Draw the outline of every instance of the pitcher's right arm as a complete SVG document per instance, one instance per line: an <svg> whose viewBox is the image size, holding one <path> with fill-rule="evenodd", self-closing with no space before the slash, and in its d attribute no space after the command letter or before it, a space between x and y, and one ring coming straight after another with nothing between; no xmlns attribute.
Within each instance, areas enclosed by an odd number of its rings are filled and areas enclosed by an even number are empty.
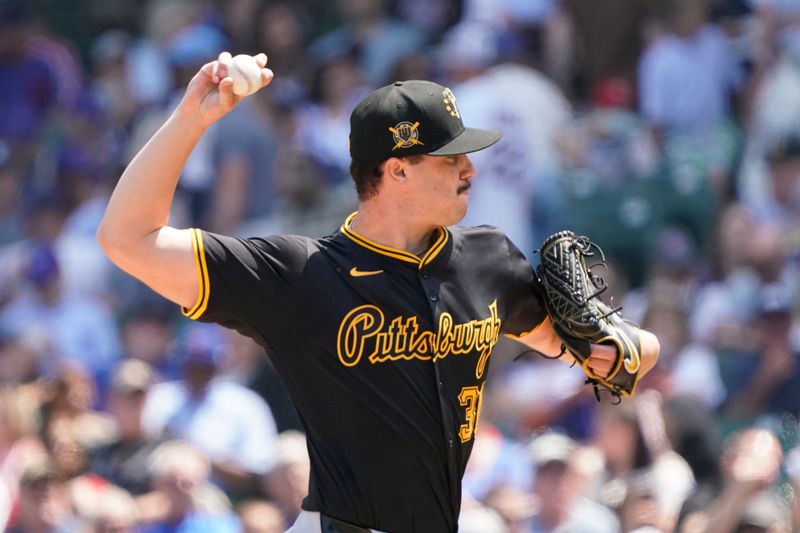
<svg viewBox="0 0 800 533"><path fill-rule="evenodd" d="M183 98L177 108L128 165L113 192L97 233L98 242L110 259L123 270L142 281L164 297L186 308L193 306L199 295L198 277L190 230L174 228L168 225L169 210L181 171L192 150L210 125L231 111L240 98L232 93L233 81L228 75L231 58L230 53L224 52L215 61L205 64L189 83ZM255 57L262 69L262 87L272 80L272 72L265 68L267 57L260 53Z"/></svg>

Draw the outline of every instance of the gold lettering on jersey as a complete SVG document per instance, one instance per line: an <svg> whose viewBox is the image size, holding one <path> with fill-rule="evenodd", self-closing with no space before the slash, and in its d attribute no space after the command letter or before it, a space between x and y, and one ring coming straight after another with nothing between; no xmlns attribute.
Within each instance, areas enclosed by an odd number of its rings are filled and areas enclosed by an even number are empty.
<svg viewBox="0 0 800 533"><path fill-rule="evenodd" d="M461 324L455 324L452 315L446 312L440 315L436 331L421 331L416 316L396 317L384 327L386 320L381 309L373 305L362 305L350 311L341 322L337 337L337 350L340 361L347 367L356 366L364 357L373 364L402 360L440 360L452 355L467 355L477 351L479 356L476 368L476 378L482 378L494 345L498 342L501 327L496 300L488 306L489 316L484 319L477 319Z"/></svg>
<svg viewBox="0 0 800 533"><path fill-rule="evenodd" d="M380 309L372 305L364 305L351 310L345 317L339 329L337 343L337 349L340 361L346 366L355 366L360 360L365 349L365 342L383 328L384 316ZM347 328L343 327L347 323Z"/></svg>

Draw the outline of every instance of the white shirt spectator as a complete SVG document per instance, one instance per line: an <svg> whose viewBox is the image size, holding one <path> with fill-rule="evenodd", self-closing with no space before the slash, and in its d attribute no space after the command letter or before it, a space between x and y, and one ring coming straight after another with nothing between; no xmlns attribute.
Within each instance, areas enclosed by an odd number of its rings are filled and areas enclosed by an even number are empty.
<svg viewBox="0 0 800 533"><path fill-rule="evenodd" d="M800 133L800 93L797 89L800 84L800 44L796 53L783 56L766 75L755 98L751 128L752 130L739 172L738 185L741 200L757 218L793 225L795 215L784 207L777 200L769 168L763 158L764 153L771 143Z"/></svg>
<svg viewBox="0 0 800 533"><path fill-rule="evenodd" d="M567 510L568 516L565 522L553 529L544 526L534 517L531 521L531 525L522 531L526 533L618 533L620 529L618 520L612 511L606 507L587 498L581 497Z"/></svg>
<svg viewBox="0 0 800 533"><path fill-rule="evenodd" d="M529 254L550 229L534 223L534 204L545 211L552 203L557 181L553 179L558 163L553 139L556 133L566 126L571 117L570 106L556 85L535 70L519 65L506 64L491 68L484 74L453 88L461 115L467 118L471 126L501 131L504 136L494 148L469 155L477 170L477 178L472 183L474 190L470 197L470 208L462 225L490 224L501 228L522 251ZM534 236L534 227L542 234ZM535 215L547 216L541 211Z"/></svg>
<svg viewBox="0 0 800 533"><path fill-rule="evenodd" d="M557 7L558 2L553 0L465 0L463 9L464 13L462 20L486 23L497 29L502 29L517 24L535 25L544 23L548 16L552 14Z"/></svg>
<svg viewBox="0 0 800 533"><path fill-rule="evenodd" d="M100 302L77 294L63 294L53 305L46 305L34 292L23 292L9 303L0 315L0 327L13 334L20 333L33 326L39 326L48 332L57 357L64 359L73 359L81 362L98 378L110 370L119 358L121 353L121 347L116 324L112 315Z"/></svg>
<svg viewBox="0 0 800 533"><path fill-rule="evenodd" d="M363 95L359 90L350 100L352 103L342 107L342 112L338 115L316 103L311 103L300 109L297 115L297 144L301 149L315 160L329 165L341 179L350 182L347 178L349 172L350 156L347 141L350 131L350 110Z"/></svg>
<svg viewBox="0 0 800 533"><path fill-rule="evenodd" d="M645 117L655 124L668 130L689 133L706 131L728 115L728 91L733 85L735 72L733 59L722 32L712 26L706 26L691 37L685 38L669 33L661 37L646 50L641 59L639 73L641 109Z"/></svg>
<svg viewBox="0 0 800 533"><path fill-rule="evenodd" d="M197 398L192 398L183 382L169 382L157 384L149 391L142 418L145 431L155 435L167 432L171 437L184 439L201 451L213 462L229 463L256 474L264 474L270 468L277 431L271 411L263 399L254 392L239 384L222 378L217 378L210 383L204 394Z"/></svg>
<svg viewBox="0 0 800 533"><path fill-rule="evenodd" d="M679 395L688 395L696 397L711 409L718 407L725 398L725 389L720 376L718 363L715 352L702 344L694 343L685 347L676 355L671 371L673 382L672 394Z"/></svg>
<svg viewBox="0 0 800 533"><path fill-rule="evenodd" d="M87 201L76 207L70 214L64 224L64 229L55 243L55 249L61 269L61 275L65 292L75 292L101 299L107 296L110 289L110 279L114 266L100 248L95 235L108 202L106 196L98 196Z"/></svg>

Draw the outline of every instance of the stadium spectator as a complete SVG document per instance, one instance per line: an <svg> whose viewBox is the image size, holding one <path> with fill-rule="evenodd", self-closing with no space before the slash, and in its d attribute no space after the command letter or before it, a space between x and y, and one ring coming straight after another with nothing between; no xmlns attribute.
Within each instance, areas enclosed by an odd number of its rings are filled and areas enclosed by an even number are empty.
<svg viewBox="0 0 800 533"><path fill-rule="evenodd" d="M378 86L386 82L389 73L401 57L420 48L425 44L427 37L420 29L389 15L388 4L385 0L338 0L335 4L345 21L341 26L315 40L310 49L313 56L322 60L333 57L339 57L353 50L358 50L360 55L360 70L364 72L370 85Z"/></svg>
<svg viewBox="0 0 800 533"><path fill-rule="evenodd" d="M177 379L180 375L180 364L176 359L173 347L176 331L175 323L177 318L172 313L172 308L160 301L150 302L151 298L147 298L143 301L134 301L129 304L129 310L121 314L121 333L123 353L125 358L143 361L157 374L157 381Z"/></svg>
<svg viewBox="0 0 800 533"><path fill-rule="evenodd" d="M139 511L133 498L129 493L115 486L106 486L100 493L99 497L93 503L93 512L86 518L95 533L139 533Z"/></svg>
<svg viewBox="0 0 800 533"><path fill-rule="evenodd" d="M579 233L588 235L600 245L605 253L616 262L631 285L638 286L642 283L646 265L634 258L648 255L652 244L652 234L658 231L663 223L663 203L667 187L659 175L660 155L654 139L646 124L634 110L635 104L634 86L623 78L608 78L598 81L588 101L573 120L556 133L556 147L561 158L558 178L559 188L570 213L568 217L558 217L558 223ZM607 220L608 224L598 225L597 219Z"/></svg>
<svg viewBox="0 0 800 533"><path fill-rule="evenodd" d="M536 470L533 492L539 506L536 514L531 520L530 532L570 531L581 532L612 533L620 531L618 520L610 510L582 495L579 474L573 462L579 445L571 439L562 435L551 433L536 437L530 444L529 448Z"/></svg>
<svg viewBox="0 0 800 533"><path fill-rule="evenodd" d="M495 426L489 421L484 421L481 425L481 430L477 435L470 462L466 470L462 484L462 491L476 501L484 501L488 493L498 486L509 486L524 491L530 490L532 482L532 471L530 460L523 447L513 440L508 438Z"/></svg>
<svg viewBox="0 0 800 533"><path fill-rule="evenodd" d="M0 312L0 327L13 334L18 333L32 325L39 325L48 331L51 337L51 344L58 358L64 361L75 360L83 364L90 371L100 387L104 387L108 374L120 355L120 346L118 332L110 311L99 302L74 293L66 293L63 288L58 260L51 246L45 243L39 243L30 250L25 273L25 281L30 290L21 290Z"/></svg>
<svg viewBox="0 0 800 533"><path fill-rule="evenodd" d="M78 530L83 525L81 521L71 508L66 485L60 480L54 467L45 460L41 460L27 466L23 472L19 484L19 506L15 520L6 531L10 533L71 533Z"/></svg>
<svg viewBox="0 0 800 533"><path fill-rule="evenodd" d="M795 311L795 301L791 293L782 284L765 285L756 299L757 311L750 324L752 333L743 339L743 343L737 347L730 347L719 354L721 374L728 393L724 411L729 423L736 425L753 422L756 417L770 417L780 418L784 413L800 413L800 397L796 385L800 379L800 367L797 363L798 351L792 332L792 318Z"/></svg>
<svg viewBox="0 0 800 533"><path fill-rule="evenodd" d="M155 111L154 121L160 122L164 112L169 112L176 107L179 100L178 88L186 85L200 66L215 56L217 50L225 48L228 44L226 36L216 27L203 21L185 26L170 40L166 51L173 74L173 83L166 108ZM217 137L216 128L212 128L213 132L197 145L183 170L178 188L185 197L190 224L200 225L207 223L210 216L209 209L215 187L214 142Z"/></svg>
<svg viewBox="0 0 800 533"><path fill-rule="evenodd" d="M225 366L226 377L251 389L264 398L274 417L278 434L288 430L297 430L302 431L302 423L295 407L284 384L280 380L272 363L265 353L264 348L248 337L241 334L234 330L228 330L231 346L231 354Z"/></svg>
<svg viewBox="0 0 800 533"><path fill-rule="evenodd" d="M15 334L0 334L0 383L8 385L32 383L39 378L41 370L51 362L53 350L48 332L40 326L32 325Z"/></svg>
<svg viewBox="0 0 800 533"><path fill-rule="evenodd" d="M763 183L764 192L763 196L751 197L747 204L758 219L775 223L780 225L788 232L794 231L800 219L800 175L800 135L788 135L783 138L773 141L764 154L766 166L766 174Z"/></svg>
<svg viewBox="0 0 800 533"><path fill-rule="evenodd" d="M302 501L308 493L310 470L310 463L305 436L298 431L290 430L280 434L275 444L272 466L263 479L263 485L264 491L268 496L280 509L286 522L290 524L294 522L301 510Z"/></svg>
<svg viewBox="0 0 800 533"><path fill-rule="evenodd" d="M230 500L209 482L210 465L202 453L183 441L172 441L164 443L155 450L148 466L149 475L153 481L153 492L139 497L137 501L141 512L142 533L235 533L240 531L238 519L231 509Z"/></svg>
<svg viewBox="0 0 800 533"><path fill-rule="evenodd" d="M529 533L530 518L537 513L538 502L530 490L522 490L512 485L502 483L493 487L485 496L482 501L484 505L493 510L501 517L507 526L510 533Z"/></svg>
<svg viewBox="0 0 800 533"><path fill-rule="evenodd" d="M709 24L707 18L708 2L704 0L671 0L665 16L664 32L647 49L641 58L640 71L640 98L643 114L660 133L707 131L729 116L728 95L734 80L734 75L726 41L719 28Z"/></svg>
<svg viewBox="0 0 800 533"><path fill-rule="evenodd" d="M789 519L788 508L767 490L778 478L783 454L779 442L773 434L763 429L748 429L734 435L726 447L721 460L724 483L721 491L715 494L705 494L706 498L697 498L687 502L680 530L685 533L705 532L712 533L763 531L789 532Z"/></svg>
<svg viewBox="0 0 800 533"><path fill-rule="evenodd" d="M217 136L210 151L215 175L209 208L210 230L228 234L238 232L246 221L270 215L275 208L277 193L275 172L277 152L276 129L268 108L255 98L244 101L218 124Z"/></svg>
<svg viewBox="0 0 800 533"><path fill-rule="evenodd" d="M692 341L689 334L688 314L676 299L674 294L663 291L651 298L642 324L656 332L660 342L661 350L660 354L661 362L657 370L648 375L648 384L654 388L659 378L665 379L661 391L671 396L687 395L698 399L711 408L716 408L724 401L726 392L720 376L717 354L706 344Z"/></svg>
<svg viewBox="0 0 800 533"><path fill-rule="evenodd" d="M19 482L27 467L45 458L47 453L41 442L34 437L33 418L35 405L30 405L35 399L30 397L32 391L27 391L20 387L7 387L0 389L0 529L4 528L18 504L19 490Z"/></svg>
<svg viewBox="0 0 800 533"><path fill-rule="evenodd" d="M566 52L570 61L569 80L578 101L586 101L597 86L604 80L615 78L631 85L635 84L637 62L647 42L648 31L658 13L659 3L654 0L602 0L589 3L576 0L565 0L560 3L568 19L571 38L567 41L572 48Z"/></svg>
<svg viewBox="0 0 800 533"><path fill-rule="evenodd" d="M537 71L517 63L502 63L458 84L452 90L458 95L457 106L462 116L468 116L476 126L505 132L503 140L492 150L470 154L479 178L473 181L474 193L470 195L470 206L463 224L488 224L499 226L519 248L529 254L562 222L558 212L562 204L557 181L559 163L554 142L556 134L568 125L571 111L570 106L557 86ZM453 35L450 49L454 55L461 52L463 40L491 38L478 32L477 37L469 33L465 36ZM475 27L452 30L472 32ZM492 57L476 59L474 61L492 61Z"/></svg>
<svg viewBox="0 0 800 533"><path fill-rule="evenodd" d="M307 40L310 29L309 14L305 9L299 9L297 5L284 1L264 3L256 19L256 50L269 50L269 63L274 70L283 73L272 87L271 96L279 105L290 107L306 98L310 89L310 79L313 73L307 68L311 60L308 56Z"/></svg>
<svg viewBox="0 0 800 533"><path fill-rule="evenodd" d="M297 109L297 140L296 144L315 166L319 187L335 188L345 184L349 187L349 175L350 155L346 145L338 142L349 135L350 121L350 112L355 104L366 95L362 82L363 75L353 54L342 53L341 55L327 58L319 63L314 72L311 88L310 101Z"/></svg>
<svg viewBox="0 0 800 533"><path fill-rule="evenodd" d="M740 142L738 126L732 121L731 98L741 79L730 45L721 29L708 21L708 0L670 0L665 14L663 31L642 54L639 67L639 102L642 115L650 126L663 149L665 170L675 197L673 221L692 220L699 242L704 246L710 236L704 229L711 226L717 202L730 196L732 192L732 172Z"/></svg>
<svg viewBox="0 0 800 533"><path fill-rule="evenodd" d="M0 140L9 144L15 165L20 165L27 172L31 170L37 148L36 142L57 103L58 87L57 75L49 64L30 49L31 41L36 34L35 15L32 4L23 0L4 0L0 6L0 81L0 115L3 119L0 123Z"/></svg>
<svg viewBox="0 0 800 533"><path fill-rule="evenodd" d="M108 402L108 409L116 424L116 436L112 441L90 451L89 471L137 496L141 495L149 491L151 485L147 465L154 450L162 443L163 439L146 435L142 423L142 416L148 392L153 382L153 376L150 368L143 360L129 359L120 363L111 379Z"/></svg>
<svg viewBox="0 0 800 533"><path fill-rule="evenodd" d="M39 430L41 438L51 455L53 466L62 480L69 480L84 473L87 465L87 453L93 448L108 442L112 437L114 429L113 422L108 414L95 409L97 392L91 376L78 363L64 364L57 369L57 373L46 383L39 416L41 426Z"/></svg>
<svg viewBox="0 0 800 533"><path fill-rule="evenodd" d="M219 374L230 348L224 331L217 326L201 325L193 328L187 333L182 350L182 380L155 384L147 395L142 418L145 429L149 434L184 439L210 460L214 480L227 490L238 495L248 495L255 489L257 477L266 473L272 460L276 434L275 423L268 406L255 392Z"/></svg>
<svg viewBox="0 0 800 533"><path fill-rule="evenodd" d="M692 470L696 485L684 503L684 508L691 507L691 500L703 500L721 492L722 476L720 462L723 447L720 433L715 424L713 411L694 397L680 395L664 399L663 409L665 428L670 447L684 459Z"/></svg>
<svg viewBox="0 0 800 533"><path fill-rule="evenodd" d="M272 503L264 500L248 500L238 505L237 509L242 525L242 533L283 533L287 527L286 522L279 508Z"/></svg>

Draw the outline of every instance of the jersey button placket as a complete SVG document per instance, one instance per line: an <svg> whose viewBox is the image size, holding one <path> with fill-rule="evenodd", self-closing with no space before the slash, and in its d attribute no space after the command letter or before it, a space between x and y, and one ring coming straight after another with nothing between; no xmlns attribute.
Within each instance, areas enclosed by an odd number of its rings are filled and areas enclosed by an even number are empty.
<svg viewBox="0 0 800 533"><path fill-rule="evenodd" d="M437 302L439 297L438 298L438 294L434 291L430 291L429 296L430 301L433 302Z"/></svg>

